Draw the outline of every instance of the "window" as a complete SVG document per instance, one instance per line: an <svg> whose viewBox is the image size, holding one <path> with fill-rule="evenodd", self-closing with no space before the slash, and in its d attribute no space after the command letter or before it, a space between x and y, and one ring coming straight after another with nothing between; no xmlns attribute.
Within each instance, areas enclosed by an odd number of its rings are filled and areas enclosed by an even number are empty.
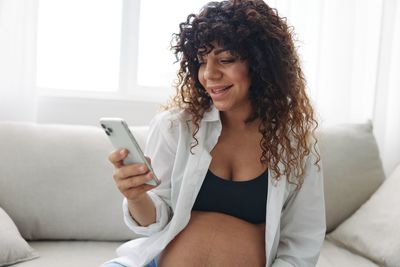
<svg viewBox="0 0 400 267"><path fill-rule="evenodd" d="M159 95L163 97L170 94L173 82L176 77L176 71L179 67L170 48L172 34L178 32L179 23L185 20L187 15L199 11L205 0L187 1L183 0L165 1L99 0L66 0L62 1L46 0L39 0L37 52L37 87L48 92L53 93L61 91L66 94L102 93L126 96L149 95Z"/></svg>
<svg viewBox="0 0 400 267"><path fill-rule="evenodd" d="M138 83L143 86L158 87L170 86L176 76L176 72L179 67L178 64L173 64L176 60L170 48L170 43L173 33L178 33L179 29L179 23L185 21L189 13L197 13L200 9L207 1L201 0L192 0L190 1L184 0L164 1L160 0L158 1L142 1L140 9L139 44L138 71Z"/></svg>
<svg viewBox="0 0 400 267"><path fill-rule="evenodd" d="M40 0L39 7L38 28L37 63L37 86L41 88L62 89L88 91L114 92L118 90L119 78L122 0L70 0L66 1Z"/></svg>

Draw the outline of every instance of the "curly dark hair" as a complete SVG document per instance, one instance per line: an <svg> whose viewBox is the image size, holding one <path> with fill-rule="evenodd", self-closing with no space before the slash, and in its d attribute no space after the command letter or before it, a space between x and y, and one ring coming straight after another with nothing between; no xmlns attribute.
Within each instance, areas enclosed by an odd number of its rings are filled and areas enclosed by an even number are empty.
<svg viewBox="0 0 400 267"><path fill-rule="evenodd" d="M320 157L316 148L317 141L314 132L318 124L312 107L305 91L305 79L300 64L293 38L293 28L288 26L285 18L280 17L276 9L270 8L263 0L229 0L218 2L210 2L203 7L198 15L190 13L185 22L180 24L180 32L174 35L172 42L172 48L180 64L176 89L177 93L165 108L177 107L184 110L190 114L194 129L192 134L194 139L194 147L198 144L196 137L200 122L205 112L211 110L212 100L200 83L198 77L199 65L198 58L199 53L207 53L211 51L215 42L221 45L227 50L248 62L251 85L249 89L249 97L252 108L252 113L246 122L257 119L261 121L259 131L263 136L260 142L262 150L261 163L266 164L273 172L278 181L283 173L288 177L295 177L294 181L289 179L289 182L296 184L299 190L303 182L305 169L305 157L312 152L317 156L314 164L318 165ZM284 165L283 169L278 166L279 161Z"/></svg>

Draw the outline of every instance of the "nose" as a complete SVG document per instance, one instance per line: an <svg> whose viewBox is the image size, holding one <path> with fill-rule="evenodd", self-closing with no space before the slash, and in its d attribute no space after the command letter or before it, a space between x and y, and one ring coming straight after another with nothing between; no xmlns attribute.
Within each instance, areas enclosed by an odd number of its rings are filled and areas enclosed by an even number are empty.
<svg viewBox="0 0 400 267"><path fill-rule="evenodd" d="M203 76L205 80L216 80L222 77L222 73L218 68L213 62L208 62L204 64L204 71Z"/></svg>

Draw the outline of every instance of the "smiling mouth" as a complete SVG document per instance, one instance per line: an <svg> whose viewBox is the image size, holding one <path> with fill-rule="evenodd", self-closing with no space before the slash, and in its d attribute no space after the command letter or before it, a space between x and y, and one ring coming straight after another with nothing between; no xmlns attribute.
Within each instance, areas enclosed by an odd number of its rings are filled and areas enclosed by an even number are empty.
<svg viewBox="0 0 400 267"><path fill-rule="evenodd" d="M228 86L223 88L215 89L211 89L211 92L214 94L219 94L226 91L232 87L234 85L230 85Z"/></svg>

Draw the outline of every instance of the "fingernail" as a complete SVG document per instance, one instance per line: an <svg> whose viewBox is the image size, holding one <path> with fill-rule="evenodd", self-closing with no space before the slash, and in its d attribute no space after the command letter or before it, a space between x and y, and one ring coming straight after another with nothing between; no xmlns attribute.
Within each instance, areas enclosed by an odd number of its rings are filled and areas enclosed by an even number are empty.
<svg viewBox="0 0 400 267"><path fill-rule="evenodd" d="M120 155L124 156L126 151L124 150L126 149L124 149L120 151Z"/></svg>

